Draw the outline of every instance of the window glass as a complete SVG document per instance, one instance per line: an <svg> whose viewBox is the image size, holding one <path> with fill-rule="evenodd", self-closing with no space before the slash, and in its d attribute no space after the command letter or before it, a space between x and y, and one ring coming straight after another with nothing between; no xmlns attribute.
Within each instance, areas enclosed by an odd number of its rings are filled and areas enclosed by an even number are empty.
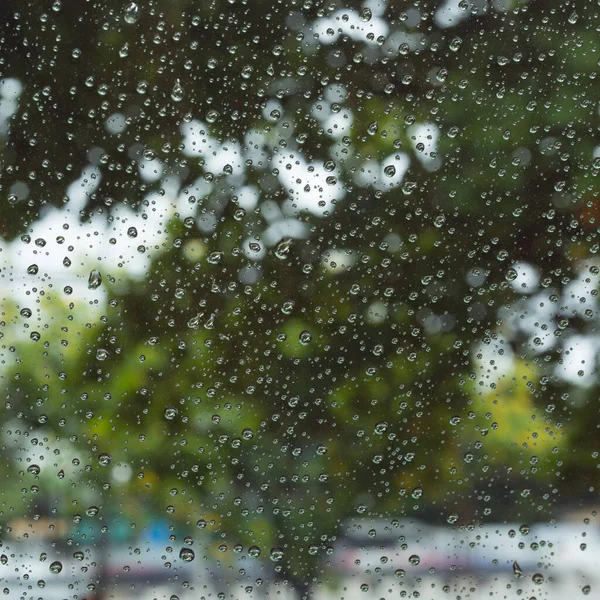
<svg viewBox="0 0 600 600"><path fill-rule="evenodd" d="M392 599L566 598L600 591L598 352L600 113L599 2L546 2L531 0L146 0L1 0L0 5L0 374L3 400L0 404L0 591L12 599Z"/></svg>

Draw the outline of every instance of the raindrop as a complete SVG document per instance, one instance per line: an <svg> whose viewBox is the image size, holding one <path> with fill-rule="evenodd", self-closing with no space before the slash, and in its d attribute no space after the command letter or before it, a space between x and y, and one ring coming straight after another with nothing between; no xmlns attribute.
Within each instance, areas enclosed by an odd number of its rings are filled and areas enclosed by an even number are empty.
<svg viewBox="0 0 600 600"><path fill-rule="evenodd" d="M518 578L523 578L524 574L522 570L517 561L513 561L513 571L514 575Z"/></svg>
<svg viewBox="0 0 600 600"><path fill-rule="evenodd" d="M372 17L372 13L371 9L367 8L363 8L363 9L360 13L360 19L364 22L368 22L370 21Z"/></svg>
<svg viewBox="0 0 600 600"><path fill-rule="evenodd" d="M224 253L220 251L215 251L210 254L208 258L208 262L211 264L216 265L221 263L224 257Z"/></svg>
<svg viewBox="0 0 600 600"><path fill-rule="evenodd" d="M55 561L50 564L49 569L51 573L56 574L60 573L62 571L63 567L62 563L59 561Z"/></svg>
<svg viewBox="0 0 600 600"><path fill-rule="evenodd" d="M388 177L393 178L396 174L396 169L394 165L387 165L384 169L384 174Z"/></svg>
<svg viewBox="0 0 600 600"><path fill-rule="evenodd" d="M190 548L185 547L180 550L179 557L182 560L186 562L190 562L194 560L195 556L195 555L194 551Z"/></svg>
<svg viewBox="0 0 600 600"><path fill-rule="evenodd" d="M101 273L97 270L93 269L90 273L88 281L88 288L92 290L97 289L101 285L102 281L102 277Z"/></svg>
<svg viewBox="0 0 600 600"><path fill-rule="evenodd" d="M167 406L164 411L164 415L165 419L169 420L173 420L177 417L178 411L178 409L172 406Z"/></svg>
<svg viewBox="0 0 600 600"><path fill-rule="evenodd" d="M139 20L140 14L140 8L136 3L132 2L126 6L124 15L124 19L126 23L131 24L135 24Z"/></svg>
<svg viewBox="0 0 600 600"><path fill-rule="evenodd" d="M414 554L409 557L409 561L410 565L414 566L418 566L420 563L420 558L418 555Z"/></svg>
<svg viewBox="0 0 600 600"><path fill-rule="evenodd" d="M270 554L270 560L274 562L279 562L283 559L284 553L282 549L278 547L276 547L271 549Z"/></svg>
<svg viewBox="0 0 600 600"><path fill-rule="evenodd" d="M96 352L96 356L97 360L101 361L105 361L109 356L109 351L103 348L99 348Z"/></svg>
<svg viewBox="0 0 600 600"><path fill-rule="evenodd" d="M434 222L435 227L440 228L442 228L446 222L446 219L445 215L439 215L435 217L433 222Z"/></svg>
<svg viewBox="0 0 600 600"><path fill-rule="evenodd" d="M176 102L180 102L183 98L185 94L184 90L178 78L172 90L171 95L172 100Z"/></svg>
<svg viewBox="0 0 600 600"><path fill-rule="evenodd" d="M35 475L39 475L39 474L41 470L38 464L32 464L27 468L27 472L30 474Z"/></svg>
<svg viewBox="0 0 600 600"><path fill-rule="evenodd" d="M535 584L540 585L543 583L544 583L544 577L542 574L538 573L537 573L532 576L532 580Z"/></svg>
<svg viewBox="0 0 600 600"><path fill-rule="evenodd" d="M31 264L27 269L27 273L30 275L35 275L37 274L39 269L37 264Z"/></svg>
<svg viewBox="0 0 600 600"><path fill-rule="evenodd" d="M107 466L111 464L112 458L110 454L106 453L103 453L98 456L98 462L103 466Z"/></svg>
<svg viewBox="0 0 600 600"><path fill-rule="evenodd" d="M307 330L305 330L301 332L299 336L299 340L302 345L308 345L312 340L312 334Z"/></svg>
<svg viewBox="0 0 600 600"><path fill-rule="evenodd" d="M288 257L291 247L292 240L289 238L285 238L279 242L275 250L275 256L280 259L284 259Z"/></svg>
<svg viewBox="0 0 600 600"><path fill-rule="evenodd" d="M249 555L256 558L260 556L261 552L261 550L256 546L251 546L248 551Z"/></svg>

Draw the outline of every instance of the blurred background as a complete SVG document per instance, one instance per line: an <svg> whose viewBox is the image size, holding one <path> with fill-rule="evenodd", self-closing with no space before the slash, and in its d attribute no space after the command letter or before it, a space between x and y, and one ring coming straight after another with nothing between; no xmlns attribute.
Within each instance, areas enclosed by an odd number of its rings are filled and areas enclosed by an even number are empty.
<svg viewBox="0 0 600 600"><path fill-rule="evenodd" d="M0 373L3 400L0 404L0 587L8 598L376 598L551 598L594 593L600 558L598 519L600 468L598 336L600 119L598 79L600 8L597 3L502 0L228 1L4 0L0 5Z"/></svg>

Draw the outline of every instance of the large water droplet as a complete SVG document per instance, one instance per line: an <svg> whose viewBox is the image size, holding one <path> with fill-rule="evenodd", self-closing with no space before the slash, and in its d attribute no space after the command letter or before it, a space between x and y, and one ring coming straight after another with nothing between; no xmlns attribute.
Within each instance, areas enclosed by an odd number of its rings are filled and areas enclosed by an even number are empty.
<svg viewBox="0 0 600 600"><path fill-rule="evenodd" d="M88 281L88 288L92 290L97 289L101 285L102 281L102 277L101 273L97 270L93 269L90 273Z"/></svg>
<svg viewBox="0 0 600 600"><path fill-rule="evenodd" d="M97 360L102 361L106 360L109 356L109 351L103 348L99 348L98 350L97 348L96 356Z"/></svg>
<svg viewBox="0 0 600 600"><path fill-rule="evenodd" d="M124 14L124 19L126 23L131 24L135 24L139 20L140 14L140 8L136 3L132 2L126 6Z"/></svg>
<svg viewBox="0 0 600 600"><path fill-rule="evenodd" d="M179 80L176 80L176 82L172 90L171 95L172 100L176 102L180 102L183 98L185 94L184 90Z"/></svg>
<svg viewBox="0 0 600 600"><path fill-rule="evenodd" d="M190 548L182 548L180 551L179 555L180 559L186 562L190 562L195 559L195 554L193 550Z"/></svg>
<svg viewBox="0 0 600 600"><path fill-rule="evenodd" d="M522 570L517 561L513 561L513 571L514 575L518 578L520 578L524 576L524 574Z"/></svg>
<svg viewBox="0 0 600 600"><path fill-rule="evenodd" d="M62 571L63 567L62 563L59 561L55 561L50 564L49 569L51 573L56 574L60 573Z"/></svg>
<svg viewBox="0 0 600 600"><path fill-rule="evenodd" d="M98 456L98 462L103 466L107 466L111 464L112 458L110 454L106 453L103 453Z"/></svg>
<svg viewBox="0 0 600 600"><path fill-rule="evenodd" d="M290 248L291 250L292 240L289 238L285 238L280 241L276 247L275 252L275 256L280 259L285 259L289 256Z"/></svg>
<svg viewBox="0 0 600 600"><path fill-rule="evenodd" d="M283 559L284 553L282 549L278 547L276 547L271 549L270 553L270 557L271 561L275 562L279 562Z"/></svg>
<svg viewBox="0 0 600 600"><path fill-rule="evenodd" d="M165 419L169 420L173 420L177 417L178 411L179 410L175 407L171 406L167 406L164 411L164 415Z"/></svg>

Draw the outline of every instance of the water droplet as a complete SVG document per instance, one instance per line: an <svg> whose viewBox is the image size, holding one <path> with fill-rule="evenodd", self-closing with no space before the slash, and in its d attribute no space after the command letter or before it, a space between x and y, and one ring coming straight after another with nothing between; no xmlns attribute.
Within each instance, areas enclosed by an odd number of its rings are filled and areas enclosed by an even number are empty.
<svg viewBox="0 0 600 600"><path fill-rule="evenodd" d="M291 248L292 240L289 238L285 238L280 241L276 247L275 252L275 256L280 259L284 259L288 257Z"/></svg>
<svg viewBox="0 0 600 600"><path fill-rule="evenodd" d="M253 546L249 548L248 552L250 556L255 557L255 558L260 556L261 552L261 551L257 546Z"/></svg>
<svg viewBox="0 0 600 600"><path fill-rule="evenodd" d="M59 561L55 561L50 564L49 569L51 573L56 574L60 573L62 571L63 567L62 563Z"/></svg>
<svg viewBox="0 0 600 600"><path fill-rule="evenodd" d="M409 557L409 563L413 566L418 566L420 563L420 559L419 555L414 554Z"/></svg>
<svg viewBox="0 0 600 600"><path fill-rule="evenodd" d="M39 269L37 264L31 264L27 269L27 273L30 275L35 275L37 274Z"/></svg>
<svg viewBox="0 0 600 600"><path fill-rule="evenodd" d="M29 318L32 316L32 312L31 309L27 308L23 308L22 310L21 308L20 315L24 318Z"/></svg>
<svg viewBox="0 0 600 600"><path fill-rule="evenodd" d="M440 228L442 228L446 222L446 218L445 215L437 215L434 219L434 223L435 227Z"/></svg>
<svg viewBox="0 0 600 600"><path fill-rule="evenodd" d="M164 415L165 419L170 420L174 420L177 416L178 412L178 408L171 406L167 406L164 411Z"/></svg>
<svg viewBox="0 0 600 600"><path fill-rule="evenodd" d="M294 310L295 302L293 301L287 301L283 303L281 310L282 313L288 315L292 314L293 310Z"/></svg>
<svg viewBox="0 0 600 600"><path fill-rule="evenodd" d="M121 48L119 51L119 56L122 58L126 58L129 54L129 44L126 42Z"/></svg>
<svg viewBox="0 0 600 600"><path fill-rule="evenodd" d="M532 576L532 580L535 584L540 585L543 583L544 583L544 577L541 573L537 573Z"/></svg>
<svg viewBox="0 0 600 600"><path fill-rule="evenodd" d="M373 122L368 126L367 131L369 135L375 135L378 131L378 122L374 121L376 122Z"/></svg>
<svg viewBox="0 0 600 600"><path fill-rule="evenodd" d="M92 517L97 515L99 511L99 508L96 506L90 506L86 511L86 515Z"/></svg>
<svg viewBox="0 0 600 600"><path fill-rule="evenodd" d="M299 340L302 345L308 345L312 340L312 334L307 330L305 330L301 332L299 336Z"/></svg>
<svg viewBox="0 0 600 600"><path fill-rule="evenodd" d="M102 361L106 360L109 356L109 351L103 348L99 348L98 350L97 348L96 356L97 360Z"/></svg>
<svg viewBox="0 0 600 600"><path fill-rule="evenodd" d="M514 575L518 578L523 578L524 574L522 570L517 561L513 561L513 571Z"/></svg>
<svg viewBox="0 0 600 600"><path fill-rule="evenodd" d="M182 560L186 562L190 562L194 560L195 556L195 555L194 551L190 548L185 547L180 550L179 557Z"/></svg>
<svg viewBox="0 0 600 600"><path fill-rule="evenodd" d="M8 563L8 559L7 555L3 554L0 557L0 563L4 565L5 565Z"/></svg>
<svg viewBox="0 0 600 600"><path fill-rule="evenodd" d="M88 288L92 290L97 289L101 285L102 281L102 277L101 273L97 270L93 269L90 273L88 281Z"/></svg>
<svg viewBox="0 0 600 600"><path fill-rule="evenodd" d="M586 585L582 588L582 592L584 595L588 595L591 591L591 587L590 585Z"/></svg>
<svg viewBox="0 0 600 600"><path fill-rule="evenodd" d="M393 178L396 174L396 169L394 165L387 165L384 169L384 174L388 177Z"/></svg>
<svg viewBox="0 0 600 600"><path fill-rule="evenodd" d="M30 474L35 475L39 475L39 474L41 470L38 464L32 464L27 468L27 472Z"/></svg>
<svg viewBox="0 0 600 600"><path fill-rule="evenodd" d="M458 515L454 513L452 513L448 515L447 519L446 519L449 524L455 524L458 520Z"/></svg>
<svg viewBox="0 0 600 600"><path fill-rule="evenodd" d="M131 24L135 24L139 20L140 14L140 8L136 3L132 2L126 6L124 15L124 19L126 23Z"/></svg>
<svg viewBox="0 0 600 600"><path fill-rule="evenodd" d="M369 590L369 585L366 583L362 583L360 586L360 590L363 592L368 592Z"/></svg>
<svg viewBox="0 0 600 600"><path fill-rule="evenodd" d="M171 95L172 100L176 102L180 102L184 97L185 93L183 88L178 78L172 90Z"/></svg>
<svg viewBox="0 0 600 600"><path fill-rule="evenodd" d="M271 549L270 554L270 560L274 562L278 562L282 560L284 555L284 553L282 549L278 547L276 547Z"/></svg>
<svg viewBox="0 0 600 600"><path fill-rule="evenodd" d="M201 319L204 313L198 313L198 314L190 319L187 324L188 328L195 330L199 329Z"/></svg>
<svg viewBox="0 0 600 600"><path fill-rule="evenodd" d="M110 454L106 453L103 453L98 456L98 462L103 466L107 466L111 464L112 458Z"/></svg>
<svg viewBox="0 0 600 600"><path fill-rule="evenodd" d="M220 251L215 251L210 254L208 258L208 262L211 264L216 265L222 262L222 261L224 257L224 253Z"/></svg>
<svg viewBox="0 0 600 600"><path fill-rule="evenodd" d="M513 281L517 279L518 275L517 271L513 268L509 268L505 273L505 279L508 281Z"/></svg>
<svg viewBox="0 0 600 600"><path fill-rule="evenodd" d="M132 238L136 238L138 234L137 228L132 226L128 228L127 233L128 237L134 239Z"/></svg>

